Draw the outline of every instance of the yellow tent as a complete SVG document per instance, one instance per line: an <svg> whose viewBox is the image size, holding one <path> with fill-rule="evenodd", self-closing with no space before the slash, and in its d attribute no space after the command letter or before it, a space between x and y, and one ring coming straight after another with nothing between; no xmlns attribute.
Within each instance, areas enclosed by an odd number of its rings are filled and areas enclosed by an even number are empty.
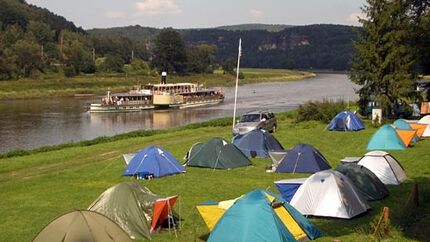
<svg viewBox="0 0 430 242"><path fill-rule="evenodd" d="M215 225L225 212L227 210L235 203L237 199L241 198L242 196L238 197L238 198L230 200L222 201L218 203L214 202L210 202L198 205L196 207L210 231L214 228Z"/></svg>

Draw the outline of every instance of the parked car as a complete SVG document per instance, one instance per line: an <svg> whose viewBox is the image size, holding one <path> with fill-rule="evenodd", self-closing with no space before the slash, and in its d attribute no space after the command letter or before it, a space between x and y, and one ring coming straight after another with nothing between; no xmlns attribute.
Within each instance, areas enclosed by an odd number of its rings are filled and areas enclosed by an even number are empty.
<svg viewBox="0 0 430 242"><path fill-rule="evenodd" d="M233 134L235 135L239 134L242 135L252 130L257 129L263 129L270 132L275 132L277 127L277 123L275 115L271 112L263 111L252 111L242 115L238 122L239 123L236 123L233 129Z"/></svg>

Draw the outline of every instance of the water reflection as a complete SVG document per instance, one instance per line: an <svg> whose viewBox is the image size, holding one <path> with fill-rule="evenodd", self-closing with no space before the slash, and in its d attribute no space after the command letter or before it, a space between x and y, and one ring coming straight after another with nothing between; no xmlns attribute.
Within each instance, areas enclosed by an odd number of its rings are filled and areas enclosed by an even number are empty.
<svg viewBox="0 0 430 242"><path fill-rule="evenodd" d="M150 110L133 113L87 113L85 107L88 103L93 102L95 98L53 98L30 100L12 100L0 101L0 137L2 141L0 147L0 153L18 149L30 149L42 146L86 140L101 136L109 136L134 130L141 130L162 129L181 126L186 124L205 121L213 118L231 116L233 107L234 93L234 88L223 88L226 96L223 104L207 108L200 108L180 110ZM308 100L320 100L324 98L351 100L357 97L354 92L355 86L349 81L346 75L332 74L320 74L316 78L302 81L283 83L265 83L240 86L238 101L238 116L248 111L258 109L268 109L275 112L289 110Z"/></svg>

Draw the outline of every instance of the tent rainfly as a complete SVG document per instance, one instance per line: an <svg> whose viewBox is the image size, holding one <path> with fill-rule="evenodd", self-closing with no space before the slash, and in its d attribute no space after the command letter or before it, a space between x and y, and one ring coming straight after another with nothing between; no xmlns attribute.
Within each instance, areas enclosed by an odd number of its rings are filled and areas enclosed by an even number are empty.
<svg viewBox="0 0 430 242"><path fill-rule="evenodd" d="M166 150L160 147L154 146L150 146L135 154L128 164L127 168L123 171L125 176L135 176L144 178L151 177L159 177L181 173L185 173L185 170L177 160Z"/></svg>
<svg viewBox="0 0 430 242"><path fill-rule="evenodd" d="M406 175L402 166L393 156L386 152L382 151L373 151L367 153L359 160L358 165L361 165L367 168L375 174L384 184L397 185L401 183L406 180Z"/></svg>
<svg viewBox="0 0 430 242"><path fill-rule="evenodd" d="M407 120L402 119L398 119L392 124L395 126L398 133L402 139L401 134L399 134L399 130L407 130L412 134L413 133L414 133L414 135L410 143L414 143L418 141L419 141L418 129L414 129L411 124L406 121ZM416 132L410 132L411 131L415 131ZM404 141L403 138L402 141Z"/></svg>
<svg viewBox="0 0 430 242"><path fill-rule="evenodd" d="M167 220L168 216L172 216L174 203L176 202L178 196L162 197L156 195L142 184L134 182L124 182L111 187L103 192L89 207L88 209L102 214L113 220L134 239L151 239L151 232L155 230L161 226Z"/></svg>
<svg viewBox="0 0 430 242"><path fill-rule="evenodd" d="M405 144L399 136L395 129L389 124L386 124L382 126L373 134L367 146L367 150L405 150L406 148Z"/></svg>
<svg viewBox="0 0 430 242"><path fill-rule="evenodd" d="M217 209L225 210L220 217L215 209L215 216L219 217L208 238L208 242L221 241L229 241L246 242L250 241L257 242L276 242L299 241L304 241L316 239L322 235L321 231L307 220L306 218L279 196L264 190L255 190L234 201L230 202L230 205L228 209L220 208L216 204ZM201 215L205 218L212 216L210 210L206 210L207 213Z"/></svg>
<svg viewBox="0 0 430 242"><path fill-rule="evenodd" d="M186 156L186 166L192 166L217 169L230 169L245 166L252 165L251 161L234 145L221 138L213 138L203 143L197 143L192 146L188 152Z"/></svg>
<svg viewBox="0 0 430 242"><path fill-rule="evenodd" d="M113 221L99 213L91 211L81 210L77 210L62 215L53 220L44 228L40 231L34 239L33 242L47 242L49 241L68 242L132 242L129 236Z"/></svg>
<svg viewBox="0 0 430 242"><path fill-rule="evenodd" d="M379 200L384 198L389 195L389 191L386 187L374 173L365 167L354 163L344 164L337 167L336 170L349 178L354 184L365 198L370 201L375 200Z"/></svg>
<svg viewBox="0 0 430 242"><path fill-rule="evenodd" d="M297 191L292 199L290 203L295 208L304 215L309 215L327 217L331 217L349 219L365 212L370 208L366 200L357 189L350 179L337 171L331 170L325 170L316 173L309 177Z"/></svg>
<svg viewBox="0 0 430 242"><path fill-rule="evenodd" d="M331 121L328 126L327 129L331 131L358 131L364 129L365 127L362 121L353 113L349 111L343 111L339 113L331 120Z"/></svg>
<svg viewBox="0 0 430 242"><path fill-rule="evenodd" d="M293 149L289 150L276 169L276 172L291 173L314 173L323 170L330 169L331 167L328 163L324 156L316 149L312 146L307 144L297 144Z"/></svg>
<svg viewBox="0 0 430 242"><path fill-rule="evenodd" d="M269 158L269 152L280 152L284 151L284 149L277 139L273 135L268 132L261 129L255 129L243 135L236 135L233 139L232 143L244 153L248 158L252 157Z"/></svg>

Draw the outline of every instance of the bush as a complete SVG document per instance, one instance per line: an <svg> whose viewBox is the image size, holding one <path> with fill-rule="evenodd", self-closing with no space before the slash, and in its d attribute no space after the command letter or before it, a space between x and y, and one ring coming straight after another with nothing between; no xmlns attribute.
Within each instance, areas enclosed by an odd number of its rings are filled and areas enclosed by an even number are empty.
<svg viewBox="0 0 430 242"><path fill-rule="evenodd" d="M299 106L296 118L296 122L315 120L327 123L338 113L346 109L347 104L343 101L337 101L335 102L327 100L323 100L322 102L318 101L314 102L311 101Z"/></svg>
<svg viewBox="0 0 430 242"><path fill-rule="evenodd" d="M67 77L72 77L77 75L78 74L75 67L73 66L65 66L63 69L64 75Z"/></svg>

